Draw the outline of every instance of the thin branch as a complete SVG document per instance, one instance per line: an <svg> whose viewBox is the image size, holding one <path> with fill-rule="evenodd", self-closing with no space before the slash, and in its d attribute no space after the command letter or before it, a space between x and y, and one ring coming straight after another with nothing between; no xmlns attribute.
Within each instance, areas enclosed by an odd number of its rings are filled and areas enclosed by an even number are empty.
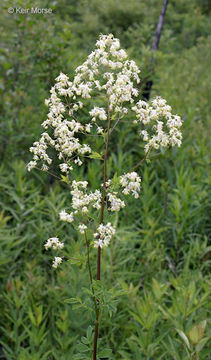
<svg viewBox="0 0 211 360"><path fill-rule="evenodd" d="M61 178L56 175L55 174L50 172L51 171L46 170L48 171L45 171L35 166L35 170L36 169L49 174L54 177L60 180L61 182Z"/></svg>
<svg viewBox="0 0 211 360"><path fill-rule="evenodd" d="M89 218L86 214L86 219L88 222L93 231L94 232L95 232L95 228L94 227L89 219Z"/></svg>
<svg viewBox="0 0 211 360"><path fill-rule="evenodd" d="M110 134L111 134L119 122L121 118L120 119L120 114L117 120L111 130L110 129Z"/></svg>
<svg viewBox="0 0 211 360"><path fill-rule="evenodd" d="M134 170L140 166L147 158L148 154L149 154L151 149L149 147L149 149L146 154L144 158L133 167L132 170Z"/></svg>

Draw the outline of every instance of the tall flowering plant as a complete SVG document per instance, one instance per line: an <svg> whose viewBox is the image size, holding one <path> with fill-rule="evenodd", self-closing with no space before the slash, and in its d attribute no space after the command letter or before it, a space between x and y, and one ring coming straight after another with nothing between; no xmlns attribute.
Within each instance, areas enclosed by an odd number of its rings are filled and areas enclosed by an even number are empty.
<svg viewBox="0 0 211 360"><path fill-rule="evenodd" d="M110 179L107 178L107 165L111 135L127 115L139 128L140 136L145 143L145 160L153 148L158 149L159 147L180 146L182 138L180 129L182 122L180 117L172 114L171 109L164 99L158 97L149 102L140 100L136 101L138 94L136 86L140 81L139 75L140 71L133 60L129 60L125 51L120 48L119 40L110 35L101 35L97 41L95 49L83 64L76 69L73 81L69 80L68 76L62 73L56 78L56 84L50 89L51 96L45 102L49 109L48 117L42 124L44 130L39 141L35 142L30 150L33 154L33 160L28 163L28 170L38 168L44 171L49 171L52 161L48 149L54 148L58 157L61 178L70 184L71 208L60 212L60 220L72 224L84 238L87 251L87 261L96 317L92 356L93 360L97 360L97 347L101 306L100 300L95 292L93 276L89 258L90 248L97 252L97 270L96 279L101 280L101 257L103 249L109 245L115 235L115 227L112 221L112 215L125 207L126 196L131 196L138 199L141 187L141 177L137 172L132 171ZM92 190L84 179L77 181L73 178L71 172L88 161L94 159L101 159L103 163L102 168L102 183L99 189ZM44 245L46 250L50 249L62 251L64 244L56 237L51 237ZM102 139L102 153L96 152L94 142L95 138ZM63 257L61 255L54 258L52 266L56 268L62 263ZM84 107L89 116L84 120ZM93 98L95 103L93 107Z"/></svg>

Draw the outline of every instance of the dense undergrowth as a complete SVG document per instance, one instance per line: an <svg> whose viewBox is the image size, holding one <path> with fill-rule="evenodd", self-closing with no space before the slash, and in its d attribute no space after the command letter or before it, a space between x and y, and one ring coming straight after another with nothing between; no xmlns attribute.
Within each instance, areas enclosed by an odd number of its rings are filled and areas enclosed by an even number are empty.
<svg viewBox="0 0 211 360"><path fill-rule="evenodd" d="M67 1L53 2L54 15L22 16L7 14L7 8L13 3L3 0L1 15L1 32L2 40L0 89L1 93L0 194L0 327L0 358L11 360L67 360L83 358L77 356L91 337L90 313L78 304L73 305L65 302L66 298L77 297L87 300L87 306L92 306L84 289L88 287L88 274L84 256L85 250L83 238L78 236L71 227L60 222L58 214L68 203L70 194L67 185L57 181L50 175L35 172L29 176L25 167L30 158L28 148L40 133L40 123L45 120L46 110L43 103L55 78L61 70L70 76L77 64L84 60L100 32L112 32L121 39L121 44L142 68L142 89L150 76L153 80L152 97L157 94L163 96L184 121L183 130L183 143L180 149L151 154L151 161L143 163L138 171L142 178L142 189L140 199L129 203L125 211L115 218L118 228L115 238L103 254L102 266L103 282L108 291L105 301L105 314L102 319L100 349L111 348L113 360L209 359L210 355L210 281L209 276L210 264L211 204L210 187L211 183L210 162L210 108L208 97L210 91L209 68L210 39L209 35L209 1L170 1L160 45L153 74L149 65L151 57L150 48L163 1L90 1ZM143 157L144 152L135 128L124 125L112 139L112 156L108 166L108 173L123 172ZM44 251L43 244L54 233L65 241L65 249L67 257L80 252L80 259L74 263L65 263L55 272L51 267L51 256ZM100 182L102 164L95 161L81 174L95 188ZM30 7L33 3L19 1L21 7ZM37 6L50 7L47 0L44 5L37 1ZM94 267L96 260L93 251L91 261Z"/></svg>

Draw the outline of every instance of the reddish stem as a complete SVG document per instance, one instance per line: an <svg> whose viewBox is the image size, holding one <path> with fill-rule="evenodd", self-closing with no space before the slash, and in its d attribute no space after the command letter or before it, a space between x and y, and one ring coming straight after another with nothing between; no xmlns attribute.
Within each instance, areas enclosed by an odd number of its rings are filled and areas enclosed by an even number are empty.
<svg viewBox="0 0 211 360"><path fill-rule="evenodd" d="M100 275L101 267L101 248L99 245L98 249L97 264L97 280L100 280L100 277L101 273Z"/></svg>
<svg viewBox="0 0 211 360"><path fill-rule="evenodd" d="M107 136L105 152L104 159L104 164L103 183L102 200L101 204L101 208L100 223L103 223L104 213L105 204L106 188L107 165L108 148L109 142L110 124L111 122L109 110L108 108L108 119ZM99 330L99 318L100 310L99 306L100 306L99 300L97 300L98 308L95 325L94 341L93 356L93 360L97 360L97 346ZM101 248L99 245L98 249L97 260L97 280L100 280L101 276Z"/></svg>

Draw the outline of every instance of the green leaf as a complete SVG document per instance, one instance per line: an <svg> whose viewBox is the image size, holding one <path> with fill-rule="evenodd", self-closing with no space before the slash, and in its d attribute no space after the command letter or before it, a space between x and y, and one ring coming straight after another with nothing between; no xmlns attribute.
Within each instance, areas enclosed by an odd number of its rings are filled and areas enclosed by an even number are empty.
<svg viewBox="0 0 211 360"><path fill-rule="evenodd" d="M77 298L68 298L70 299L65 299L64 302L66 303L73 304L77 303L81 303L81 299Z"/></svg>
<svg viewBox="0 0 211 360"><path fill-rule="evenodd" d="M83 259L77 258L79 259L73 258L71 258L67 261L73 265L80 266L82 266L80 265L84 263L84 257Z"/></svg>
<svg viewBox="0 0 211 360"><path fill-rule="evenodd" d="M65 176L66 175L61 175L61 181L66 183L69 184L69 180L67 175Z"/></svg>
<svg viewBox="0 0 211 360"><path fill-rule="evenodd" d="M81 339L81 342L85 344L89 344L90 342L87 338L83 336Z"/></svg>
<svg viewBox="0 0 211 360"><path fill-rule="evenodd" d="M37 325L38 327L41 323L43 319L43 308L41 304L36 310L37 310Z"/></svg>
<svg viewBox="0 0 211 360"><path fill-rule="evenodd" d="M188 339L184 332L178 329L175 330L179 333L179 334L182 339L183 339L189 350L190 350L190 344Z"/></svg>
<svg viewBox="0 0 211 360"><path fill-rule="evenodd" d="M196 348L196 352L200 352L208 340L210 340L210 337L206 337L204 338L197 344Z"/></svg>
<svg viewBox="0 0 211 360"><path fill-rule="evenodd" d="M90 341L92 337L92 326L89 326L86 333L88 341L89 340Z"/></svg>
<svg viewBox="0 0 211 360"><path fill-rule="evenodd" d="M138 321L143 327L145 325L144 322L139 315L131 311L129 311L129 312L136 321Z"/></svg>
<svg viewBox="0 0 211 360"><path fill-rule="evenodd" d="M78 354L74 355L74 360L89 360L89 358L88 357L84 357L84 354Z"/></svg>
<svg viewBox="0 0 211 360"><path fill-rule="evenodd" d="M31 308L30 307L28 311L29 317L33 325L36 326L36 320L32 312Z"/></svg>
<svg viewBox="0 0 211 360"><path fill-rule="evenodd" d="M189 332L189 334L188 334L190 339L193 344L195 344L199 343L199 342L202 338L203 337L206 326L206 320L203 321L193 327Z"/></svg>
<svg viewBox="0 0 211 360"><path fill-rule="evenodd" d="M85 307L85 305L81 304L75 304L77 305L73 305L72 309L75 310L76 310L82 307Z"/></svg>
<svg viewBox="0 0 211 360"><path fill-rule="evenodd" d="M81 352L85 352L89 351L89 347L86 345L82 343L78 344L77 343L76 349L77 347L77 350Z"/></svg>
<svg viewBox="0 0 211 360"><path fill-rule="evenodd" d="M117 173L115 173L112 179L112 184L115 185L119 185L120 179L120 178Z"/></svg>
<svg viewBox="0 0 211 360"><path fill-rule="evenodd" d="M100 358L107 358L111 356L112 354L112 350L110 349L105 349L101 351L98 356Z"/></svg>
<svg viewBox="0 0 211 360"><path fill-rule="evenodd" d="M102 155L96 152L92 152L92 153L89 157L92 159L96 159L103 160L102 157Z"/></svg>
<svg viewBox="0 0 211 360"><path fill-rule="evenodd" d="M155 293L155 297L159 300L162 297L163 293L161 289L161 285L157 280L153 278L152 280L153 284L152 284L154 295Z"/></svg>

